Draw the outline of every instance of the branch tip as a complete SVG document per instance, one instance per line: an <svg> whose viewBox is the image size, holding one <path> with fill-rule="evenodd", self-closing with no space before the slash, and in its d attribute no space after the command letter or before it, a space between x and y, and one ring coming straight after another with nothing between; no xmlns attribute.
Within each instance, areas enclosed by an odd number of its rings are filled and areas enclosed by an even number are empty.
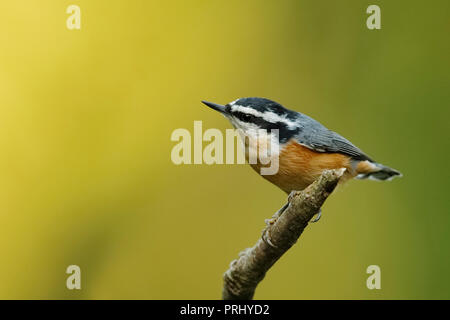
<svg viewBox="0 0 450 320"><path fill-rule="evenodd" d="M295 244L310 220L316 214L327 198L332 192L345 172L345 168L329 170L324 170L320 177L304 190L291 192L288 198L288 205L284 205L279 215L275 214L275 222L268 225L263 233L263 235L252 248L248 248L240 252L238 259L232 261L229 268L224 274L224 285L222 294L223 300L241 300L252 299L257 285L264 277L267 272L293 244Z"/></svg>

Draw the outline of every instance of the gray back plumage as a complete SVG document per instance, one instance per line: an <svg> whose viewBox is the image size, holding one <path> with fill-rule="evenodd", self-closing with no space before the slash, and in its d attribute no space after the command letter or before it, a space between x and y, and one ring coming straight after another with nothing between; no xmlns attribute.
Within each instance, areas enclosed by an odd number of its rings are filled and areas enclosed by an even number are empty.
<svg viewBox="0 0 450 320"><path fill-rule="evenodd" d="M297 112L297 117L296 121L298 124L300 130L292 137L299 143L319 152L341 153L349 156L356 160L368 160L374 162L367 155L349 141L337 133L328 129L320 123L312 118L301 113Z"/></svg>

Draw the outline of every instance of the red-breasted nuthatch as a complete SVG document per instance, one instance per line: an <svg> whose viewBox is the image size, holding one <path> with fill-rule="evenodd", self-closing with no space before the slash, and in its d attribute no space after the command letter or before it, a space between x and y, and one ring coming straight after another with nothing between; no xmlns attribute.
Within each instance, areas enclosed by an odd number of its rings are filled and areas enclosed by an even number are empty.
<svg viewBox="0 0 450 320"><path fill-rule="evenodd" d="M396 176L401 176L400 172L374 161L349 141L340 135L328 129L317 121L301 113L287 109L278 103L262 98L253 97L239 99L225 105L221 105L205 101L201 101L228 118L234 127L243 131L264 129L268 131L278 129L279 169L275 175L263 175L263 177L277 186L287 193L303 190L320 176L325 169L346 169L341 181L345 181L355 177L359 179L389 180ZM259 173L259 164L250 164Z"/></svg>

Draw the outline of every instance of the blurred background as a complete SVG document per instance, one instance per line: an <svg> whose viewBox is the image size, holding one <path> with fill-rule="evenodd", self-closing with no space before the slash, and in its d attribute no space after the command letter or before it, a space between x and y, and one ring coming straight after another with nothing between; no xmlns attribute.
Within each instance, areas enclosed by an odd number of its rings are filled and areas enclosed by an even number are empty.
<svg viewBox="0 0 450 320"><path fill-rule="evenodd" d="M450 299L449 167L449 31L450 1L296 1L164 1L124 0L14 1L0 3L0 200L0 299L216 299L221 297L222 274L240 251L256 242L267 219L286 202L286 195L254 173L248 165L173 165L169 154L176 143L169 140L176 128L193 129L193 120L203 120L203 128L232 128L226 119L199 103L203 99L223 104L245 96L266 97L313 117L343 135L378 161L402 171L405 177L389 182L351 181L337 190L326 202L321 221L307 228L300 241L271 269L256 291L255 299ZM82 291L66 289L66 267L73 264L81 267ZM366 289L366 267L375 264L381 267L381 290ZM366 8L372 4L380 5L382 30L368 30ZM81 30L68 30L66 9L71 3L81 7Z"/></svg>

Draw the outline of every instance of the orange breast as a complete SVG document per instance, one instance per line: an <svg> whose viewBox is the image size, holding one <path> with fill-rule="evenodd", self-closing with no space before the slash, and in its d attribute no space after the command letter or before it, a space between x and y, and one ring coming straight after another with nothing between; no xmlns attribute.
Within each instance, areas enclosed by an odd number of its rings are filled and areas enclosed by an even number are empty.
<svg viewBox="0 0 450 320"><path fill-rule="evenodd" d="M279 162L279 169L277 174L273 175L264 175L263 177L276 185L289 194L293 190L302 190L318 178L325 169L333 169L346 168L347 170L342 180L346 180L356 175L351 166L350 157L342 154L334 153L324 153L316 152L303 146L292 140L280 151ZM260 165L255 163L252 167L260 174Z"/></svg>

